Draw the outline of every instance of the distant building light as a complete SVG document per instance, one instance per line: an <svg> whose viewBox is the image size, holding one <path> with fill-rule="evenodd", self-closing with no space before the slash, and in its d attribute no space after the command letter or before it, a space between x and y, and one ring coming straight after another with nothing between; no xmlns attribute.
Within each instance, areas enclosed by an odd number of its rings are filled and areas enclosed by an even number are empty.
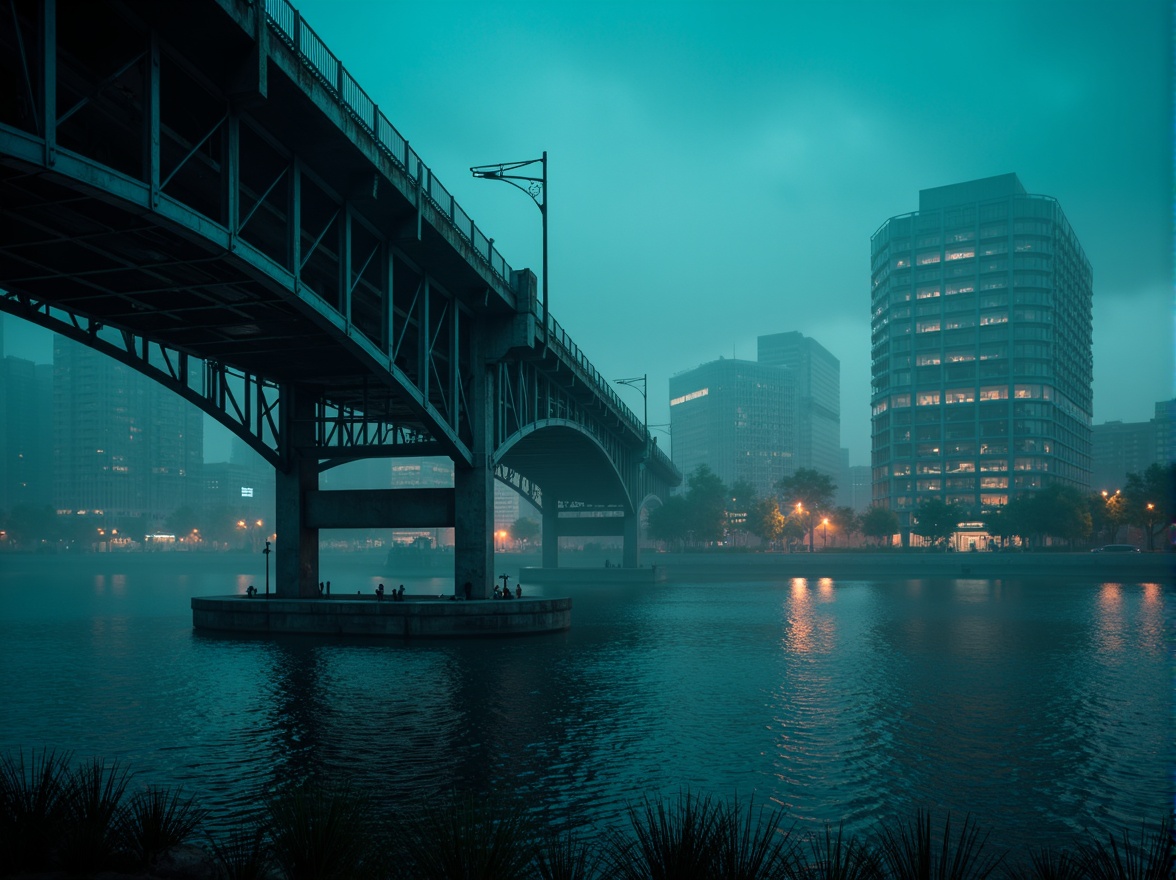
<svg viewBox="0 0 1176 880"><path fill-rule="evenodd" d="M241 487L241 497L246 498L250 498L254 497L254 491L252 487Z"/></svg>
<svg viewBox="0 0 1176 880"><path fill-rule="evenodd" d="M670 404L672 406L695 399L709 395L709 388L704 388L699 390L671 399Z"/></svg>

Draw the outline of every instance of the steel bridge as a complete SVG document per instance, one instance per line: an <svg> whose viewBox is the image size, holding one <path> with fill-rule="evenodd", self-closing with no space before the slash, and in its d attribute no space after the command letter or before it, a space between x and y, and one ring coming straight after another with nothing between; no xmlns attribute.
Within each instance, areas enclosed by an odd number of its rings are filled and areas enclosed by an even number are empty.
<svg viewBox="0 0 1176 880"><path fill-rule="evenodd" d="M317 595L319 529L349 527L455 527L455 581L486 597L493 583L493 487L496 477L515 487L543 511L544 565L555 568L560 534L624 534L624 564L637 566L640 513L682 479L641 423L538 300L535 274L511 267L287 0L0 0L0 308L113 356L174 390L246 440L277 472L276 576L279 595ZM447 455L455 466L454 488L323 492L317 482L322 469L354 458Z"/></svg>

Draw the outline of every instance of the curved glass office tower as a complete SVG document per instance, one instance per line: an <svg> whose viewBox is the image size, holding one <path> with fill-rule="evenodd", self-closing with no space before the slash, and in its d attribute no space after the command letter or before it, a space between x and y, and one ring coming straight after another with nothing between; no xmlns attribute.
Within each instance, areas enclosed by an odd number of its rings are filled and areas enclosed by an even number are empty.
<svg viewBox="0 0 1176 880"><path fill-rule="evenodd" d="M872 499L897 512L905 534L913 507L930 497L956 503L975 516L1056 482L1087 489L1091 474L1092 352L1092 269L1056 199L1027 194L1016 175L1010 174L920 191L920 211L891 218L872 236Z"/></svg>

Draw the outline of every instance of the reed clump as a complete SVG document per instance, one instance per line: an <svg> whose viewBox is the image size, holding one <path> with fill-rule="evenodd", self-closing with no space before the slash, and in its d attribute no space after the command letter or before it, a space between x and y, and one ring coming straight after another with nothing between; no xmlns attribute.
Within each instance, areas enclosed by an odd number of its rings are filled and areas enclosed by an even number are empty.
<svg viewBox="0 0 1176 880"><path fill-rule="evenodd" d="M1047 846L1030 852L1010 852L995 846L972 818L917 810L914 817L883 818L866 834L847 833L842 825L801 832L776 805L683 792L664 800L646 798L628 807L625 823L605 831L549 821L509 795L446 791L404 805L390 818L378 813L369 794L346 782L335 784L312 780L268 794L255 821L214 837L204 831L208 814L178 790L156 787L134 788L134 776L119 763L92 759L75 764L71 754L43 750L0 757L0 876L47 874L82 877L112 871L150 877L170 851L200 838L205 859L182 876L215 880L849 880L1167 880L1175 875L1172 818L1091 840L1070 850Z"/></svg>

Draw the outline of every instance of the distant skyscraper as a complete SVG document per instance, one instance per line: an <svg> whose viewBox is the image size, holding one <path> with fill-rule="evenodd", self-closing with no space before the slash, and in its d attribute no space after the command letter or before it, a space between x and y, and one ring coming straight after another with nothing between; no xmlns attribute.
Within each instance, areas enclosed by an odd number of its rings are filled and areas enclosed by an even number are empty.
<svg viewBox="0 0 1176 880"><path fill-rule="evenodd" d="M960 504L974 514L1000 507L1014 497L1057 483L1087 489L1091 480L1092 268L1055 198L1027 194L1015 174L1011 174L920 191L920 211L891 218L872 236L872 456L874 499L899 513L903 529L910 527L909 511L924 499L937 498Z"/></svg>
<svg viewBox="0 0 1176 880"><path fill-rule="evenodd" d="M1156 402L1154 419L1144 422L1111 421L1093 427L1093 476L1092 489L1112 491L1124 485L1128 474L1141 474L1153 464L1169 464L1176 460L1176 451L1173 447L1173 421L1176 414L1176 400Z"/></svg>
<svg viewBox="0 0 1176 880"><path fill-rule="evenodd" d="M795 471L795 391L792 370L749 361L721 359L671 377L669 383L673 462L687 476L704 463L729 487L739 480L749 482L760 496L773 495L777 481Z"/></svg>
<svg viewBox="0 0 1176 880"><path fill-rule="evenodd" d="M40 507L52 504L52 372L49 366L14 357L0 357L0 510L10 511L19 505Z"/></svg>
<svg viewBox="0 0 1176 880"><path fill-rule="evenodd" d="M103 354L58 336L54 345L54 498L58 511L100 513L108 522L126 518L143 518L145 527L158 528L171 513L183 506L200 507L203 501L203 418L200 411L175 393Z"/></svg>
<svg viewBox="0 0 1176 880"><path fill-rule="evenodd" d="M1155 459L1158 463L1167 464L1176 462L1176 399L1156 402L1154 420L1156 432L1156 454Z"/></svg>
<svg viewBox="0 0 1176 880"><path fill-rule="evenodd" d="M795 467L814 469L840 482L842 475L842 459L840 439L840 361L813 339L794 331L757 337L757 359L760 364L786 367L793 373L796 406L795 431Z"/></svg>

